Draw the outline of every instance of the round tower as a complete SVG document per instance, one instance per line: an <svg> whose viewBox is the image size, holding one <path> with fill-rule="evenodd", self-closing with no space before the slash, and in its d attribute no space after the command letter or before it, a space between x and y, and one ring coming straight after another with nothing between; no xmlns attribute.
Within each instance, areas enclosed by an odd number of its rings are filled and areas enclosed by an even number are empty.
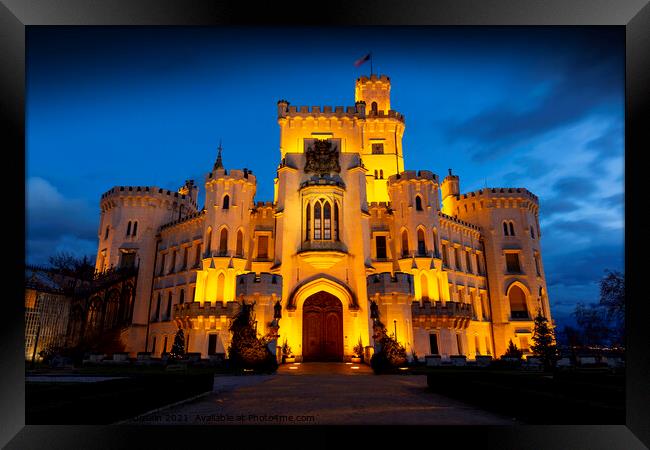
<svg viewBox="0 0 650 450"><path fill-rule="evenodd" d="M460 193L459 182L459 177L452 174L452 169L449 169L449 173L443 180L441 187L441 191L443 207L442 210L444 214L451 216L456 216L455 212L456 200Z"/></svg>

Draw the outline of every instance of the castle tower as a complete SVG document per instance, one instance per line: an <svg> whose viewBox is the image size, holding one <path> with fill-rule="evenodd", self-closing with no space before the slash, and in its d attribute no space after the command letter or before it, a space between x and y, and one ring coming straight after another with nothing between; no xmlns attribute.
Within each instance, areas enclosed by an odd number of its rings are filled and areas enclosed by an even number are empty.
<svg viewBox="0 0 650 450"><path fill-rule="evenodd" d="M460 193L459 184L459 178L457 175L453 175L451 169L449 169L449 174L445 177L441 186L442 204L443 202L442 212L450 216L454 216L456 200Z"/></svg>
<svg viewBox="0 0 650 450"><path fill-rule="evenodd" d="M511 338L518 348L528 349L530 345L534 326L533 321L538 309L550 320L550 310L545 277L542 264L538 213L539 209L538 198L525 188L486 188L474 192L458 195L451 213L463 220L471 222L480 226L484 237L485 259L488 273L490 305L492 317L496 356L503 355Z"/></svg>
<svg viewBox="0 0 650 450"><path fill-rule="evenodd" d="M356 80L355 89L355 103L364 111L364 118L362 124L362 138L360 151L365 166L368 170L366 177L368 202L384 202L388 201L387 181L389 177L404 171L404 164L402 148L402 138L405 130L404 116L391 109L390 96L391 83L389 77L382 75L372 75L368 77L362 76Z"/></svg>
<svg viewBox="0 0 650 450"><path fill-rule="evenodd" d="M144 327L148 320L148 311L157 241L157 235L161 226L178 218L181 211L196 212L198 207L192 197L153 186L116 186L102 195L100 202L101 211L96 270L103 271L110 268L127 267L138 267L138 281L136 289L136 300L132 313L132 326L129 330L129 335L125 340L129 352L141 351L144 347Z"/></svg>
<svg viewBox="0 0 650 450"><path fill-rule="evenodd" d="M256 178L248 169L227 171L223 165L222 148L220 143L217 157L212 171L207 174L205 184L206 195L205 200L206 212L203 233L202 256L202 270L197 272L195 302L235 301L235 276L250 269L249 260L255 247L255 233L251 226L251 211L254 207L254 197L256 189Z"/></svg>

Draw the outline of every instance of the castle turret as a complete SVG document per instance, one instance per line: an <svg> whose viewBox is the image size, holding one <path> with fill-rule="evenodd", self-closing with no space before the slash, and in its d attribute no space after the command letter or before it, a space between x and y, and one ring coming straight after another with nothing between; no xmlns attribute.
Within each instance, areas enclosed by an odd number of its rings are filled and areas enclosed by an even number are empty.
<svg viewBox="0 0 650 450"><path fill-rule="evenodd" d="M368 107L368 111L375 113L382 111L386 113L390 110L390 91L391 87L390 78L385 75L371 75L370 77L362 76L357 79L355 85L355 102L364 101Z"/></svg>
<svg viewBox="0 0 650 450"><path fill-rule="evenodd" d="M441 191L443 207L442 210L444 214L451 216L455 215L456 200L460 193L459 182L459 177L452 174L452 169L449 169L449 175L445 177L441 185Z"/></svg>

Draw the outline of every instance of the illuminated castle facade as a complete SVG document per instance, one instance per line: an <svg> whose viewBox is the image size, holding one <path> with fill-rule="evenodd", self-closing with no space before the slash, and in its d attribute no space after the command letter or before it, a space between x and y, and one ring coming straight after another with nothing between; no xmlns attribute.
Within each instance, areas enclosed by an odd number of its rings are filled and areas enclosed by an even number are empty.
<svg viewBox="0 0 650 450"><path fill-rule="evenodd" d="M373 345L372 301L377 305L380 319L411 354L466 355L470 360L479 355L502 356L511 340L525 351L531 343L533 319L538 310L551 319L541 255L537 197L524 188L488 188L461 194L458 176L450 173L442 180L429 170L405 171L402 139L405 128L404 116L391 108L389 77L373 75L356 79L354 107L296 107L281 99L277 105L280 155L272 202L255 202L256 176L249 170L225 169L220 152L204 183L204 208L198 208L198 186L191 180L175 192L154 187L117 186L102 195L97 270L135 264L139 268L130 326L123 330L122 339L131 354L149 350L155 357L170 349L178 326L184 329L189 352L200 352L202 357L227 351L230 337L227 327L241 300L254 304L259 334L265 334L279 309L280 344L286 340L299 360L347 360L360 340L364 346Z"/></svg>

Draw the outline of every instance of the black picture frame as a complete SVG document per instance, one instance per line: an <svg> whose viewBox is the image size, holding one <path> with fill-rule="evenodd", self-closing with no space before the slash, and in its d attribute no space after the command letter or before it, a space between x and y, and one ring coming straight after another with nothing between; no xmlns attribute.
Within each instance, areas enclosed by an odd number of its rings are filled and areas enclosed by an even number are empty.
<svg viewBox="0 0 650 450"><path fill-rule="evenodd" d="M322 435L318 443L341 444L340 427L312 428L259 427L259 431L241 428L211 427L95 426L25 426L23 341L24 337L23 281L24 259L24 213L24 183L25 121L25 33L28 26L59 25L167 25L184 26L257 25L332 25L341 26L364 25L605 25L625 27L626 36L625 215L626 227L627 343L626 425L602 426L437 427L389 429L385 427L354 432L353 445L390 445L380 436L387 435L398 437L401 446L450 441L458 446L533 449L559 448L634 449L650 446L650 398L649 379L650 357L646 322L650 316L648 302L641 296L642 256L640 246L627 244L634 238L643 242L641 211L644 174L640 159L650 147L647 135L650 86L650 7L647 0L503 0L499 1L443 0L435 2L351 1L313 5L271 2L256 7L246 2L198 0L97 0L2 0L0 7L0 112L2 116L5 163L5 195L15 206L5 218L13 228L4 238L17 246L5 253L5 280L11 280L11 288L4 298L0 361L2 411L0 415L0 444L9 448L113 448L143 446L147 448L179 448L198 445L249 444L256 438L261 445L281 445L288 440L299 442L317 432Z"/></svg>

